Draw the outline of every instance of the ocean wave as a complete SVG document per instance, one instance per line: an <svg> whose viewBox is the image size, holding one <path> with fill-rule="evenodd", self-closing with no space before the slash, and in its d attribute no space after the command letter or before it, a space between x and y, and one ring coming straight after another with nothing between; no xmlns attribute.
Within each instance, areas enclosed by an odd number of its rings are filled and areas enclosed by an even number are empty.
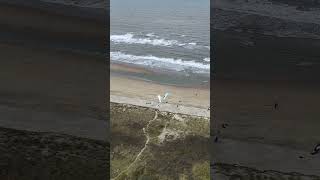
<svg viewBox="0 0 320 180"><path fill-rule="evenodd" d="M206 58L202 59L206 62L210 62L210 57Z"/></svg>
<svg viewBox="0 0 320 180"><path fill-rule="evenodd" d="M180 59L169 58L157 57L152 55L140 56L128 54L123 53L118 51L119 52L112 52L110 53L111 59L112 61L116 61L121 62L133 64L146 66L156 68L162 68L170 70L181 71L186 71L190 70L195 73L209 73L210 71L210 64L205 64L193 61L187 61Z"/></svg>
<svg viewBox="0 0 320 180"><path fill-rule="evenodd" d="M148 38L135 38L133 34L129 33L122 35L111 35L110 38L111 41L117 43L135 44L149 44L155 46L170 46L177 45L178 43L178 41L174 40L156 39L152 39L150 37L152 36L150 33Z"/></svg>
<svg viewBox="0 0 320 180"><path fill-rule="evenodd" d="M159 38L159 36L154 34L155 33L148 33L142 37L136 37L134 34L130 33L125 33L127 34L119 35L112 35L110 36L110 40L115 43L135 44L144 44L156 46L161 46L168 47L177 46L186 48L191 49L199 48L203 48L204 47L200 46L195 42L191 42L187 43L183 42L179 42L178 40L168 40L163 38Z"/></svg>
<svg viewBox="0 0 320 180"><path fill-rule="evenodd" d="M149 33L145 35L148 37L160 37L158 36L153 33Z"/></svg>

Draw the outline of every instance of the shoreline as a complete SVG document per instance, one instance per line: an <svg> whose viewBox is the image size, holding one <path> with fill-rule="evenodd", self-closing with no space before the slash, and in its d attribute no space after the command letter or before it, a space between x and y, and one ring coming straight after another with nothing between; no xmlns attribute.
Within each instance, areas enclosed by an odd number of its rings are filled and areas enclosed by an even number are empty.
<svg viewBox="0 0 320 180"><path fill-rule="evenodd" d="M80 6L75 4L69 3L65 3L61 1L59 2L56 1L50 2L50 0L30 0L26 1L22 0L0 0L0 3L7 6L24 8L25 9L32 9L36 11L40 11L54 14L62 16L77 17L83 18L86 19L90 19L94 21L98 21L102 22L107 18L102 16L105 14L107 9L109 8L109 4L105 6L102 5L97 7L84 6Z"/></svg>
<svg viewBox="0 0 320 180"><path fill-rule="evenodd" d="M99 11L91 8L82 8L74 6L37 1L26 1L16 0L14 1L0 0L0 8L1 36L0 34L1 43L14 44L29 47L55 49L64 49L68 51L79 51L91 53L105 53L107 39L104 35L109 33L107 27L108 22L107 9L100 9ZM22 21L21 17L24 17Z"/></svg>
<svg viewBox="0 0 320 180"><path fill-rule="evenodd" d="M203 76L185 76L182 72L164 70L158 69L150 69L150 68L132 64L134 65L129 64L121 63L110 62L110 76L123 77L129 79L148 82L165 86L171 86L179 88L194 88L206 90L210 90L210 79L205 80ZM166 78L171 80L165 81ZM191 81L190 78L194 78ZM178 81L181 80L182 82Z"/></svg>
<svg viewBox="0 0 320 180"><path fill-rule="evenodd" d="M210 103L210 88L206 87L196 86L187 87L183 87L176 85L167 85L149 81L131 78L126 76L110 74L110 102L117 102L130 104L142 106L147 107L155 107L158 103L158 99L157 95L165 96L163 95L168 92L169 94L167 101L167 103L162 103L159 108L160 110L176 112L186 114L191 113L189 114L200 115L206 117L210 117L210 110L208 110ZM117 66L118 69L125 70L136 71L140 73L147 71L143 69L130 68L122 66ZM198 110L199 113L195 112Z"/></svg>

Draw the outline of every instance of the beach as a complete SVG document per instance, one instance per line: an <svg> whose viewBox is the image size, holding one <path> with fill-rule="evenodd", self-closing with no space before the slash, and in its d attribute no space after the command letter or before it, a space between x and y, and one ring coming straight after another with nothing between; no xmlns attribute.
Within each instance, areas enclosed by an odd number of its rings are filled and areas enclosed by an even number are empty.
<svg viewBox="0 0 320 180"><path fill-rule="evenodd" d="M204 0L194 1L182 0L172 1L140 0L134 1L124 0L111 1L110 36L110 103L111 149L110 147L111 176L112 180L142 179L210 179L208 145L209 140L210 108L210 83L209 10L209 1Z"/></svg>
<svg viewBox="0 0 320 180"><path fill-rule="evenodd" d="M309 1L294 2L288 1L246 1L238 0L233 3L226 0L219 0L212 4L212 12L211 25L214 36L211 40L214 50L213 56L216 60L215 65L214 80L211 84L212 94L212 105L214 110L211 115L211 169L212 177L219 179L228 179L235 177L247 179L251 178L258 179L262 177L269 179L297 178L306 179L319 179L319 155L310 155L319 141L318 121L319 83L319 6Z"/></svg>
<svg viewBox="0 0 320 180"><path fill-rule="evenodd" d="M184 86L164 84L158 82L140 78L138 74L147 74L147 76L160 75L145 68L111 63L110 90L110 122L111 146L110 150L111 176L112 180L123 180L129 178L172 179L186 178L193 179L210 179L209 166L209 154L207 150L209 147L210 112L209 108L210 102L210 91L208 85L200 86L190 84ZM160 103L157 96L159 95L163 97L165 93L169 93L166 99ZM137 76L130 76L130 73L135 73Z"/></svg>
<svg viewBox="0 0 320 180"><path fill-rule="evenodd" d="M215 92L214 96L215 100L214 102L213 123L211 123L211 134L218 135L219 139L217 143L213 142L215 136L212 135L211 153L215 155L210 159L214 162L229 164L235 164L260 170L273 170L281 172L295 172L307 175L318 175L319 169L318 168L319 156L314 156L310 154L318 142L319 133L318 129L319 125L318 119L319 115L317 105L320 99L319 92L319 86L307 86L303 84L288 82L277 82L237 81L215 81L213 87ZM276 102L278 105L276 110L274 106Z"/></svg>
<svg viewBox="0 0 320 180"><path fill-rule="evenodd" d="M210 80L209 13L209 1L195 1L181 0L173 1L139 0L135 1L125 0L111 1L110 44L110 106L111 146L110 150L111 176L112 180L139 179L209 179L209 155L207 151L209 138L210 108Z"/></svg>
<svg viewBox="0 0 320 180"><path fill-rule="evenodd" d="M49 131L65 133L90 138L105 140L108 138L106 132L107 124L105 112L105 100L101 99L101 95L105 93L100 82L104 81L105 69L103 61L104 57L96 57L80 55L68 52L62 52L45 49L38 51L33 48L21 47L1 44L1 56L11 61L3 61L1 67L1 96L2 126L19 129L42 131ZM98 78L91 79L89 75Z"/></svg>
<svg viewBox="0 0 320 180"><path fill-rule="evenodd" d="M208 85L204 86L193 86L187 87L162 84L155 82L134 78L122 75L110 75L110 94L113 95L122 96L158 102L158 95L164 96L165 93L170 93L167 100L169 104L188 106L196 107L204 109L208 109L210 105L210 91ZM111 71L115 68L119 71L125 71L142 73L147 70L132 67L117 65L111 65Z"/></svg>
<svg viewBox="0 0 320 180"><path fill-rule="evenodd" d="M0 112L1 116L0 125L1 140L0 144L1 154L1 178L6 179L91 179L108 178L109 174L107 170L109 142L107 110L106 104L107 90L106 86L108 67L105 56L106 47L107 19L106 8L80 7L58 3L50 3L36 0L26 1L17 0L11 1L0 0L0 15L0 50L2 60L0 67ZM79 168L84 170L79 172Z"/></svg>
<svg viewBox="0 0 320 180"><path fill-rule="evenodd" d="M2 37L0 42L2 58L4 59L1 64L1 93L3 105L2 110L7 117L1 120L4 126L29 130L46 131L59 131L76 135L102 139L107 139L105 129L107 125L105 118L104 101L101 97L105 94L105 89L101 84L106 81L104 76L108 69L105 60L102 40L97 41L105 32L104 25L97 15L93 16L88 9L83 15L70 12L77 12L77 8L60 4L49 4L39 1L24 2L20 1L0 1L3 4L1 14ZM77 122L72 116L77 117L84 120ZM99 132L94 130L98 126L102 128ZM20 118L24 116L31 120L27 121ZM57 115L60 121L53 122ZM98 77L94 80L89 78L89 74L93 77ZM82 44L87 44L93 48L88 48ZM22 22L19 16L25 16ZM80 128L74 128L78 122ZM82 129L87 126L94 129ZM96 123L89 125L91 120ZM11 118L18 119L12 122ZM61 7L58 12L54 10ZM90 131L95 134L89 135ZM29 111L34 111L31 115Z"/></svg>

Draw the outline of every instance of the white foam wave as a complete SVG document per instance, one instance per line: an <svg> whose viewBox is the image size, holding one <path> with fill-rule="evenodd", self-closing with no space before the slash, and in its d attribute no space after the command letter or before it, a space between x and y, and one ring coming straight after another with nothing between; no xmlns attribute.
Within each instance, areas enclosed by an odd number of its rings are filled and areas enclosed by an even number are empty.
<svg viewBox="0 0 320 180"><path fill-rule="evenodd" d="M210 58L209 57L207 58L202 59L206 62L210 62Z"/></svg>
<svg viewBox="0 0 320 180"><path fill-rule="evenodd" d="M192 61L185 61L181 59L167 58L158 57L151 55L143 56L139 56L128 54L127 54L120 52L112 52L110 53L111 59L112 61L116 61L133 64L146 66L158 68L162 68L171 70L180 71L191 70L192 72L199 73L209 73L210 69L210 65L208 64L203 64L198 62Z"/></svg>
<svg viewBox="0 0 320 180"><path fill-rule="evenodd" d="M160 37L158 36L153 33L149 33L145 35L148 37Z"/></svg>
<svg viewBox="0 0 320 180"><path fill-rule="evenodd" d="M155 46L173 46L178 44L178 41L174 40L156 39L151 39L150 36L151 38L150 33L148 38L135 38L133 34L129 33L122 35L112 35L110 36L110 40L115 43L119 43L134 44L149 44Z"/></svg>
<svg viewBox="0 0 320 180"><path fill-rule="evenodd" d="M127 34L119 35L112 35L110 36L110 40L115 43L135 44L146 44L156 46L162 46L169 47L176 46L183 47L189 49L202 48L204 47L200 46L195 42L186 43L184 42L180 42L176 40L169 40L162 38L161 38L153 33L149 33L145 35L146 36L142 38L140 37L135 37L135 35L131 33L125 33Z"/></svg>

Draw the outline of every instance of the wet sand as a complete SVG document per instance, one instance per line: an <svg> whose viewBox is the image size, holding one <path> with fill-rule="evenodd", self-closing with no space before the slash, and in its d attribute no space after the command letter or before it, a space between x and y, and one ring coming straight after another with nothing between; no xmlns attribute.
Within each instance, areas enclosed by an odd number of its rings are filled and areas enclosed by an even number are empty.
<svg viewBox="0 0 320 180"><path fill-rule="evenodd" d="M53 4L34 1L27 2L18 0L12 2L0 1L0 42L27 46L29 47L57 49L65 49L84 52L105 54L106 50L107 42L106 34L108 34L107 14L105 9L89 9L87 8L81 9L70 6L64 6L60 4L54 5ZM22 20L21 17L25 17Z"/></svg>

